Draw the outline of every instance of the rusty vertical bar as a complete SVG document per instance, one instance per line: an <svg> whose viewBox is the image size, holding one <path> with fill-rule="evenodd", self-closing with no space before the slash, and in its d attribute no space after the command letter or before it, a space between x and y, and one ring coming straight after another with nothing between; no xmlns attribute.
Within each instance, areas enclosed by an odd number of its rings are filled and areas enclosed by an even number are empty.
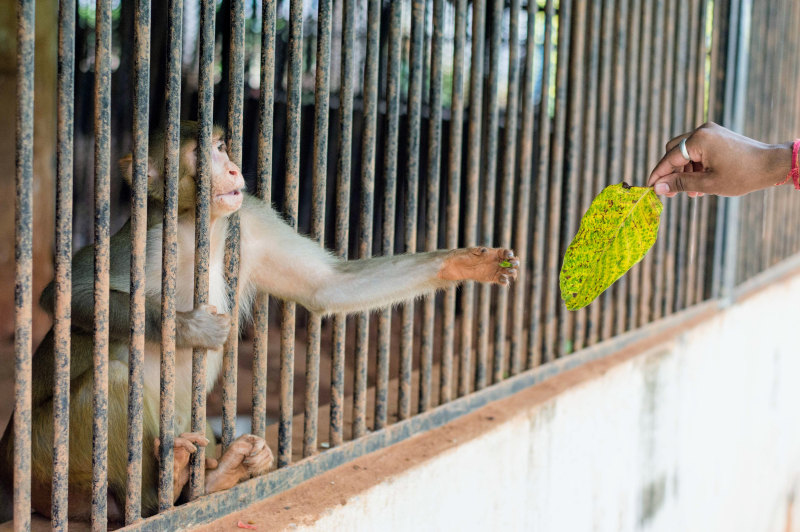
<svg viewBox="0 0 800 532"><path fill-rule="evenodd" d="M69 409L70 403L71 306L72 276L71 264L72 252L73 197L74 101L75 9L74 0L66 0L59 4L58 109L56 217L54 337L54 363L53 418L54 440L51 512L51 528L56 531L66 531L68 524Z"/></svg>
<svg viewBox="0 0 800 532"><path fill-rule="evenodd" d="M595 190L595 177L598 171L594 163L595 159L594 140L597 133L597 119L599 112L597 104L598 98L600 43L602 17L602 9L601 2L591 1L588 19L590 24L587 30L587 50L590 55L586 66L585 87L584 109L585 119L583 123L583 149L581 175L580 180L576 180L581 186L572 193L581 195L580 213L585 213L599 190ZM575 314L574 348L577 352L585 347L589 329L596 331L599 324L594 321L587 323L593 307L578 310Z"/></svg>
<svg viewBox="0 0 800 532"><path fill-rule="evenodd" d="M32 264L33 212L32 192L33 188L34 66L35 36L35 3L31 0L19 0L17 5L16 122L16 150L15 256L15 406L13 418L14 426L14 529L20 531L30 529L31 499L31 467L32 353Z"/></svg>
<svg viewBox="0 0 800 532"><path fill-rule="evenodd" d="M387 88L386 100L387 118L387 129L385 142L384 163L385 188L383 210L382 250L384 255L392 255L394 251L396 192L399 128L399 103L402 37L402 0L393 0L391 5L389 28ZM386 425L388 410L388 387L391 329L391 309L384 309L380 312L378 324L378 349L375 418L375 429L381 428ZM366 360L363 360L363 378L360 382L361 389L356 385L354 403L354 434L363 435L365 424L366 400ZM357 368L356 375L362 368Z"/></svg>
<svg viewBox="0 0 800 532"><path fill-rule="evenodd" d="M236 438L237 383L238 377L239 301L240 236L241 232L239 215L237 213L228 218L228 223L224 257L226 296L230 304L228 311L231 318L231 328L227 339L223 347L222 390L222 444L223 452ZM242 164L242 147L244 68L244 0L230 0L230 37L227 122L228 152L231 161L241 168Z"/></svg>
<svg viewBox="0 0 800 532"><path fill-rule="evenodd" d="M183 0L170 0L169 5L169 14L166 107L167 118L165 127L164 200L162 243L161 341L159 434L160 438L159 455L159 511L165 511L173 507L174 497L173 489L174 439L175 355L175 302L177 267L177 230L180 123L181 68Z"/></svg>
<svg viewBox="0 0 800 532"><path fill-rule="evenodd" d="M429 103L430 107L428 138L427 193L425 251L434 251L438 248L440 183L441 179L442 93L442 67L444 20L444 0L433 0L432 11L432 30ZM435 305L435 296L429 296L424 300L422 338L420 350L420 371L419 412L425 412L432 407L432 384Z"/></svg>
<svg viewBox="0 0 800 532"><path fill-rule="evenodd" d="M663 146L659 128L661 114L660 108L662 85L662 69L658 68L663 60L663 7L664 0L656 0L651 13L653 18L651 27L649 70L647 79L650 90L647 123L648 134L646 148L643 158L644 164L643 168L647 175L655 162L659 159L658 154ZM641 274L641 296L639 314L640 326L650 322L654 303L653 292L654 276L660 276L656 264L656 250L651 250L642 262ZM650 3L646 4L649 12Z"/></svg>
<svg viewBox="0 0 800 532"><path fill-rule="evenodd" d="M617 5L615 38L614 71L613 90L615 95L613 99L613 132L610 139L609 183L624 179L623 168L624 139L626 123L626 115L625 110L631 106L631 102L626 98L626 87L630 86L627 69L626 59L631 53L628 44L628 22L629 0L619 0ZM614 302L616 306L614 313L613 334L618 335L624 331L626 326L627 309L628 275L623 275L617 282L613 288Z"/></svg>
<svg viewBox="0 0 800 532"><path fill-rule="evenodd" d="M612 106L612 86L614 33L614 23L616 4L614 0L603 1L601 52L600 77L598 107L602 111L598 122L598 133L595 147L596 151L595 160L597 171L595 188L598 192L610 184L609 169L609 132L611 124L610 110ZM614 311L613 300L613 289L604 291L590 310L590 323L595 325L589 332L589 345L595 344L598 340L605 339L610 335L612 328Z"/></svg>
<svg viewBox="0 0 800 532"><path fill-rule="evenodd" d="M355 0L343 0L342 11L341 79L340 88L339 155L337 167L335 241L337 257L347 259L349 242L350 192L352 160L353 107L355 63L354 49L355 19ZM332 446L342 444L346 328L346 315L340 314L334 316L333 333L333 349L331 371L330 442Z"/></svg>
<svg viewBox="0 0 800 532"><path fill-rule="evenodd" d="M464 114L464 72L467 10L467 0L457 0L453 41L454 46L452 84L450 132L448 158L446 226L445 233L446 247L452 249L458 247L461 192L461 175L463 144ZM442 356L440 378L440 405L449 402L453 397L453 364L455 340L456 289L451 287L445 291L443 306Z"/></svg>
<svg viewBox="0 0 800 532"><path fill-rule="evenodd" d="M275 61L275 42L276 0L264 0L262 6L262 18L260 64L260 78L257 175L256 191L259 198L268 204L271 202L271 190L273 146L274 83ZM266 431L267 360L268 352L268 307L269 295L260 291L255 295L254 308L253 374L252 391L252 413L251 432L264 438Z"/></svg>
<svg viewBox="0 0 800 532"><path fill-rule="evenodd" d="M423 58L425 15L425 0L412 0L409 69L408 108L408 172L406 182L404 222L404 246L407 253L416 253L417 243L418 192L419 182L420 152ZM410 301L401 306L401 321L402 325L400 341L399 368L398 418L402 420L411 417L411 375L413 367L413 350L414 302Z"/></svg>
<svg viewBox="0 0 800 532"><path fill-rule="evenodd" d="M683 125L683 131L691 130L697 123L698 92L702 91L702 82L697 76L697 62L705 60L701 52L702 35L698 32L698 28L701 24L700 0L690 0L690 26L688 36L690 51L686 74L687 86L686 113ZM687 307L695 304L695 286L697 275L697 263L700 253L698 248L700 213L701 202L691 198L688 202L688 208L685 212L688 219L689 232L684 267L683 291L679 294L681 298L682 307Z"/></svg>
<svg viewBox="0 0 800 532"><path fill-rule="evenodd" d="M485 126L486 134L483 158L483 185L481 206L480 245L492 246L494 234L498 139L499 75L499 59L501 39L503 0L491 0L491 10L489 20L490 28L488 62L489 62L485 116ZM492 285L484 283L479 286L475 383L475 390L483 389L489 382L489 360L490 306L493 292Z"/></svg>
<svg viewBox="0 0 800 532"><path fill-rule="evenodd" d="M368 9L367 42L363 97L364 102L362 144L361 205L359 216L359 225L358 248L359 258L368 258L372 253L372 244L377 132L380 44L381 0L369 0ZM356 336L356 377L366 382L366 372L369 343L369 317L367 313L360 313L357 319ZM344 402L344 359L339 362L341 368L337 387L332 386L331 445L342 443L342 413ZM379 374L376 390L374 426L376 430L386 425L387 415L388 360L384 360L378 371L387 377L381 383ZM338 416L334 408L335 398L339 403ZM362 427L355 424L354 429L361 431ZM365 428L359 436L366 432Z"/></svg>
<svg viewBox="0 0 800 532"><path fill-rule="evenodd" d="M303 0L291 0L290 5L289 38L289 63L287 75L287 113L285 197L284 214L287 223L296 231L298 211L301 137L303 22L302 12L303 8ZM278 468L290 465L292 458L292 434L295 339L295 303L286 301L282 306L281 339L279 428L278 453Z"/></svg>
<svg viewBox="0 0 800 532"><path fill-rule="evenodd" d="M478 207L478 185L480 176L482 123L481 116L482 112L483 66L485 22L485 0L474 0L472 6L471 71L469 95L470 97L469 110L466 182L466 205L465 226L463 238L465 246L474 246L477 241ZM471 390L473 368L471 360L472 356L474 284L467 281L462 290L461 310L462 318L461 352L459 379L459 397L468 394Z"/></svg>
<svg viewBox="0 0 800 532"><path fill-rule="evenodd" d="M738 27L738 9L726 2L713 4L711 50L711 71L709 77L708 119L726 123L730 112L724 103L733 101L732 91L734 83L726 77L728 63L733 63L734 57L736 28ZM736 204L736 200L731 200L724 198L714 198L714 208L711 212L715 219L715 227L713 241L712 269L710 294L713 299L722 296L724 281L723 262L727 211Z"/></svg>
<svg viewBox="0 0 800 532"><path fill-rule="evenodd" d="M594 187L595 193L599 193L609 182L608 171L609 167L608 154L609 132L611 120L610 116L612 84L613 60L612 49L614 41L614 21L615 5L614 0L609 0L601 3L603 7L601 18L600 61L598 87L598 114L596 139L593 146L588 149L595 149L594 164L596 169ZM613 321L612 289L604 292L595 303L589 306L589 324L587 336L587 345L593 345L610 332Z"/></svg>
<svg viewBox="0 0 800 532"><path fill-rule="evenodd" d="M522 331L525 314L525 306L527 279L527 272L531 269L531 261L539 261L540 258L526 252L530 249L529 236L530 204L533 199L531 192L531 180L534 144L535 104L534 98L536 41L535 37L537 2L528 2L526 13L525 65L523 72L521 121L521 138L519 144L519 180L517 186L516 209L516 219L514 231L514 250L521 257L524 267L520 269L519 276L513 287L513 299L510 350L510 375L516 375L524 369L523 363L525 354Z"/></svg>
<svg viewBox="0 0 800 532"><path fill-rule="evenodd" d="M312 197L312 219L311 236L324 248L325 211L327 176L330 58L331 24L332 0L321 0L318 5L318 16L315 101ZM318 435L320 340L321 336L321 318L317 313L309 315L306 362L303 457L310 456L316 452Z"/></svg>
<svg viewBox="0 0 800 532"><path fill-rule="evenodd" d="M93 406L93 445L92 506L91 525L93 530L105 530L107 526L107 501L108 483L107 466L108 434L108 399L109 285L110 259L109 255L110 231L110 99L111 7L109 0L98 0L96 12L95 71L95 105L94 120L95 132L94 249L95 253L94 266Z"/></svg>
<svg viewBox="0 0 800 532"><path fill-rule="evenodd" d="M551 134L551 120L549 110L549 101L553 21L554 13L553 0L546 0L545 13L541 89L541 98L539 107L538 162L537 173L536 204L532 250L530 255L533 260L533 269L530 302L531 300L527 364L528 369L538 366L547 355L543 355L542 342L545 337L545 326L550 327L543 322L545 308L544 299L548 293L549 287L545 283L550 279L545 277L545 254L547 250L547 236L546 225L548 221L547 212L549 196L553 193L549 190Z"/></svg>
<svg viewBox="0 0 800 532"><path fill-rule="evenodd" d="M565 142L567 123L568 85L571 30L571 0L562 0L559 5L558 18L558 46L556 72L555 107L550 166L550 197L548 230L547 301L545 319L546 331L544 361L549 362L556 358L560 352L558 320L559 316L558 297L558 282L561 242L560 237L562 213L562 191L564 171Z"/></svg>
<svg viewBox="0 0 800 532"><path fill-rule="evenodd" d="M375 176L378 106L378 73L380 57L380 37L381 3L377 0L370 0L367 33L367 49L366 68L364 74L364 128L362 139L361 209L359 216L358 254L361 259L372 256L372 219L375 201ZM366 389L367 373L367 357L369 353L369 313L360 313L356 326L356 369L355 376L359 381L356 390ZM389 368L388 350L383 352L385 358L378 362L378 379L375 392L375 430L386 425ZM332 386L332 403L337 398L339 403L338 416L334 416L335 412L332 405L331 412L331 434L332 444L342 443L342 412L344 404L344 356L342 355L336 366L337 376L337 387ZM364 411L365 415L357 417L365 424L355 423L353 427L353 437L361 437L366 433L366 397L358 395L358 408ZM338 424L334 427L334 417ZM351 5L351 14L355 8Z"/></svg>
<svg viewBox="0 0 800 532"><path fill-rule="evenodd" d="M194 298L193 303L196 308L208 303L210 237L209 233L211 184L210 163L212 144L213 118L213 92L215 21L215 2L211 0L203 0L200 11L200 41L198 99L198 118L199 126L197 156L198 168L196 184L195 232ZM192 355L192 403L191 424L192 432L206 433L206 349L194 348ZM205 449L199 445L190 462L190 498L194 499L204 494Z"/></svg>
<svg viewBox="0 0 800 532"><path fill-rule="evenodd" d="M637 99L636 114L637 130L641 131L646 126L650 111L651 98L649 97L651 68L652 22L653 7L652 2L639 3L641 11L641 19L639 25L639 39L638 76L636 86ZM644 306L644 279L649 275L647 269L650 259L646 257L634 269L634 275L629 282L633 285L630 292L631 296L629 303L629 323L632 328L639 327L646 322L641 313ZM648 136L643 134L637 134L633 146L635 152L633 185L641 186L645 184L650 168L647 154L648 142Z"/></svg>
<svg viewBox="0 0 800 532"><path fill-rule="evenodd" d="M671 314L674 310L674 303L676 274L675 270L676 260L677 223L680 207L680 199L676 197L671 201L666 201L661 227L659 229L659 238L655 245L656 259L661 261L661 267L657 270L655 282L657 298L661 300L657 305L655 314L657 318ZM676 65L676 59L686 53L676 52L676 30L677 2L673 0L666 0L665 15L665 51L662 61L664 76L662 99L661 145L658 155L654 161L658 160L664 151L664 139L671 138L676 127L676 114L681 111L681 105L675 105L675 96L678 87L684 83L676 71L680 67Z"/></svg>
<svg viewBox="0 0 800 532"><path fill-rule="evenodd" d="M640 63L644 45L640 32L642 16L642 2L634 1L630 2L629 21L628 27L630 47L627 66L628 71L626 89L627 93L626 102L626 125L624 147L625 159L623 169L624 180L633 185L637 185L646 178L637 174L637 132L642 116L639 110L641 104L638 100L640 89L637 84L640 73ZM635 265L628 274L625 315L627 329L634 329L637 325L637 317L639 289L640 265Z"/></svg>
<svg viewBox="0 0 800 532"><path fill-rule="evenodd" d="M698 220L697 213L698 202L687 197L681 200L681 216L679 224L679 239L677 251L677 261L678 265L675 309L680 310L692 304L692 287L694 283L694 266L696 255L697 225ZM684 102L683 117L674 128L682 132L690 129L694 121L694 115L696 100L697 81L695 77L697 56L696 27L699 21L699 2L695 0L690 0L688 9L690 21L689 27L684 32L682 23L678 25L678 44L686 49L686 60L679 57L684 69L682 75L686 89ZM680 101L675 103L680 106ZM682 42L688 43L683 46Z"/></svg>
<svg viewBox="0 0 800 532"><path fill-rule="evenodd" d="M571 36L568 73L567 126L565 141L565 161L563 173L563 179L569 184L578 182L580 176L582 148L581 127L584 117L584 83L583 78L585 46L585 29L588 4L586 0L573 0L574 15L571 21ZM567 193L561 206L567 209L562 215L562 225L559 258L563 257L570 242L577 232L578 204L579 195L573 186L566 186ZM573 336L574 314L561 308L559 319L558 345L555 352L561 355L569 354L574 350ZM558 275L554 279L558 287Z"/></svg>
<svg viewBox="0 0 800 532"><path fill-rule="evenodd" d="M230 303L229 313L232 323L228 336L223 347L222 387L222 446L223 452L234 440L236 436L236 420L238 361L238 341L239 327L238 322L239 304L238 280L240 264L240 230L239 215L236 213L229 217L224 257L226 298Z"/></svg>
<svg viewBox="0 0 800 532"><path fill-rule="evenodd" d="M508 83L505 117L505 123L500 201L500 246L510 248L512 241L512 213L514 202L514 184L516 165L516 149L519 91L519 25L520 5L519 0L511 0L509 15L509 60ZM507 369L505 365L506 355L506 328L508 313L509 287L500 287L497 292L494 349L493 383L503 379Z"/></svg>
<svg viewBox="0 0 800 532"><path fill-rule="evenodd" d="M134 72L133 101L133 132L131 220L130 285L130 324L128 368L127 461L125 523L130 524L141 519L143 412L143 387L145 324L145 275L147 223L148 158L149 128L150 0L137 0L134 12Z"/></svg>

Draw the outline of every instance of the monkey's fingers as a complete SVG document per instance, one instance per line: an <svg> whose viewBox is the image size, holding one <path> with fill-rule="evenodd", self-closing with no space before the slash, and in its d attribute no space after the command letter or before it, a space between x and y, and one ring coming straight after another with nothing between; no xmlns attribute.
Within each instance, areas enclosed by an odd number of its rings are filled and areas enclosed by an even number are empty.
<svg viewBox="0 0 800 532"><path fill-rule="evenodd" d="M209 443L209 441L204 434L197 432L189 432L185 433L182 433L179 438L180 439L186 440L198 446L202 447L206 447Z"/></svg>
<svg viewBox="0 0 800 532"><path fill-rule="evenodd" d="M513 250L509 249L498 249L498 255L500 259L499 268L497 274L496 282L501 285L506 286L513 280L517 279L518 273L518 269L520 264L519 260L515 257Z"/></svg>
<svg viewBox="0 0 800 532"><path fill-rule="evenodd" d="M267 446L265 441L262 438L259 443L254 448L250 455L245 458L242 463L246 470L249 477L253 477L261 475L269 471L274 459L271 449Z"/></svg>
<svg viewBox="0 0 800 532"><path fill-rule="evenodd" d="M216 306L208 304L205 304L200 306L200 308L210 314L215 315L218 313L217 308Z"/></svg>

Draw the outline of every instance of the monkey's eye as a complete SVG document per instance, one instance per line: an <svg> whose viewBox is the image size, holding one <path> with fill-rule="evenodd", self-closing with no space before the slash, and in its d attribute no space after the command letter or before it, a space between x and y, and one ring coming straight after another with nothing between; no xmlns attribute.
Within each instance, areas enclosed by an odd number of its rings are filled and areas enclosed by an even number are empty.
<svg viewBox="0 0 800 532"><path fill-rule="evenodd" d="M218 151L222 152L226 152L227 150L226 145L224 142L220 142L218 145Z"/></svg>

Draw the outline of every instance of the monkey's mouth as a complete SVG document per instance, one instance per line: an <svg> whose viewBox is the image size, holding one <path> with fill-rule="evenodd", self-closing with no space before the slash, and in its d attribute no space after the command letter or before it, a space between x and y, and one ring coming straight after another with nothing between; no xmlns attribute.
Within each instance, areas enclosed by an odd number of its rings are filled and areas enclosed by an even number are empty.
<svg viewBox="0 0 800 532"><path fill-rule="evenodd" d="M242 195L242 193L240 189L233 189L233 190L223 193L215 195L215 199L223 199L236 198Z"/></svg>

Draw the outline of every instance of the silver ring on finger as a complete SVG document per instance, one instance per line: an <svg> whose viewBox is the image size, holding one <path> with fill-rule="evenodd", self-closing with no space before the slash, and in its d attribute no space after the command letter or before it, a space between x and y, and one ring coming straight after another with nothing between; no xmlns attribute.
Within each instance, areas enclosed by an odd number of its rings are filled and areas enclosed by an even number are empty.
<svg viewBox="0 0 800 532"><path fill-rule="evenodd" d="M679 146L680 151L682 155L688 162L692 162L691 158L687 150L686 145L686 138L685 138L680 141Z"/></svg>

